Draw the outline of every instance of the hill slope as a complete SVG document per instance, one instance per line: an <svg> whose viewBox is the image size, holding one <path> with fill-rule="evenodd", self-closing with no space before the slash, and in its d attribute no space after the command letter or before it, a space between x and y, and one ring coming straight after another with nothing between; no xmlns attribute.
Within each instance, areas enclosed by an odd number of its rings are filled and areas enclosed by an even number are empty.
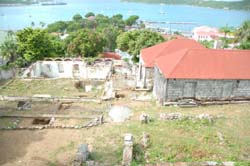
<svg viewBox="0 0 250 166"><path fill-rule="evenodd" d="M242 10L250 10L250 0L235 1L233 2L219 1L205 0L207 1L201 0L123 0L121 1L134 2L152 3L160 3L178 5L191 5L204 7L219 8L233 9Z"/></svg>

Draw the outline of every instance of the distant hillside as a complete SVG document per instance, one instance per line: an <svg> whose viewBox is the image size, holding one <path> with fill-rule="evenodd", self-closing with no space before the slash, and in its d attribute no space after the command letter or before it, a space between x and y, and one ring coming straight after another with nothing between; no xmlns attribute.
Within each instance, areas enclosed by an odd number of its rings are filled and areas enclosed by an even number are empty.
<svg viewBox="0 0 250 166"><path fill-rule="evenodd" d="M0 0L0 4L27 4L32 2L32 0L24 0L26 1L20 0Z"/></svg>
<svg viewBox="0 0 250 166"><path fill-rule="evenodd" d="M121 1L131 2L135 2L152 3L162 3L166 4L183 5L189 5L205 7L218 8L230 9L245 10L250 10L250 0L246 0L230 2L223 1L201 0L123 0Z"/></svg>
<svg viewBox="0 0 250 166"><path fill-rule="evenodd" d="M23 4L33 4L37 3L41 1L49 1L47 0L40 0L36 1L32 0L0 0L0 5L8 5Z"/></svg>

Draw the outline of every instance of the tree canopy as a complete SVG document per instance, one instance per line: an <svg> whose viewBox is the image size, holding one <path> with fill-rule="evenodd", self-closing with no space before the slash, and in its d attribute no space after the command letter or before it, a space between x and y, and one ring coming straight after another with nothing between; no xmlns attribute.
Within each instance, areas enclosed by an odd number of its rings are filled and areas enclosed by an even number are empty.
<svg viewBox="0 0 250 166"><path fill-rule="evenodd" d="M52 43L48 34L46 31L38 28L36 29L29 28L25 28L25 29L18 31L16 35L17 35L17 44L18 48L17 50L20 56L22 56L27 63L30 63L38 60L42 60L45 57L49 57L53 55L53 48Z"/></svg>
<svg viewBox="0 0 250 166"><path fill-rule="evenodd" d="M95 16L96 15L92 12L88 12L85 16L87 18L91 16Z"/></svg>
<svg viewBox="0 0 250 166"><path fill-rule="evenodd" d="M18 58L17 49L17 45L15 36L14 32L10 31L9 31L6 37L4 42L0 45L0 54L2 58L6 61L7 61L7 66L15 66L14 62L16 62L14 61Z"/></svg>
<svg viewBox="0 0 250 166"><path fill-rule="evenodd" d="M139 16L135 15L130 16L127 20L125 20L126 25L131 26L136 23L136 22L139 18Z"/></svg>
<svg viewBox="0 0 250 166"><path fill-rule="evenodd" d="M120 50L125 51L126 51L133 56L132 59L134 62L138 62L139 58L140 51L141 49L149 47L164 41L164 39L159 33L150 31L148 30L135 30L133 31L125 32L118 36L117 41L117 46Z"/></svg>
<svg viewBox="0 0 250 166"><path fill-rule="evenodd" d="M73 33L67 38L66 43L68 45L67 49L67 53L74 56L89 57L94 57L98 55L98 54L102 52L105 45L105 41L103 37L100 33L94 32L96 31L85 29L81 29L83 30L79 30Z"/></svg>
<svg viewBox="0 0 250 166"><path fill-rule="evenodd" d="M79 21L83 19L83 17L79 14L75 14L73 17L74 22L75 21Z"/></svg>
<svg viewBox="0 0 250 166"><path fill-rule="evenodd" d="M241 43L239 47L241 49L250 49L250 20L248 20L244 22L236 32L236 35L237 41Z"/></svg>

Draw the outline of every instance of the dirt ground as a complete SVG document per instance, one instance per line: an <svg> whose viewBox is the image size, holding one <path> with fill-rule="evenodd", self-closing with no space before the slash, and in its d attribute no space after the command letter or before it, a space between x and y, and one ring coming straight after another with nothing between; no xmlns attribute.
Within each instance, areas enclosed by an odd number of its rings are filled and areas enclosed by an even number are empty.
<svg viewBox="0 0 250 166"><path fill-rule="evenodd" d="M84 134L79 130L53 130L31 131L0 131L0 143L1 147L0 154L0 165L5 166L15 166L19 165L24 166L44 166L49 165L66 166L73 161L72 157L76 150L76 147L83 142L83 138Z"/></svg>
<svg viewBox="0 0 250 166"><path fill-rule="evenodd" d="M150 133L153 143L149 149L149 160L153 163L161 161L228 161L236 161L239 159L250 161L250 138L250 119L250 104L214 106L189 108L169 107L163 107L155 103L155 101L145 102L137 102L129 100L129 98L123 98L123 99L101 104L89 103L74 104L68 109L59 111L57 114L68 115L84 115L89 116L94 114L99 110L103 111L107 118L105 110L111 105L125 105L132 109L134 114L129 121L122 123L105 123L104 125L91 128L78 130L74 129L61 129L29 130L12 130L8 131L0 130L0 166L67 166L72 165L77 149L80 144L89 144L93 160L100 162L105 166L113 166L121 164L123 141L123 137L125 133L133 133L137 142L140 138L143 131ZM221 115L224 117L212 125L200 123L196 124L191 122L165 122L159 121L159 113L179 112L183 114L193 115L205 113L216 116ZM41 105L35 103L32 110L25 112L28 114L46 114L52 112L57 106L51 104L45 103ZM0 110L1 113L12 114L21 113L16 110L16 103L9 104L1 103ZM155 120L148 125L141 125L137 118L143 113L147 113ZM71 120L59 119L54 122L57 124L77 124L82 123L82 120L76 119ZM226 143L221 146L217 135L218 130L223 134ZM0 124L10 124L16 120L13 117L8 120L1 118ZM20 120L20 124L25 125L31 124L30 120ZM203 155L192 155L198 153Z"/></svg>

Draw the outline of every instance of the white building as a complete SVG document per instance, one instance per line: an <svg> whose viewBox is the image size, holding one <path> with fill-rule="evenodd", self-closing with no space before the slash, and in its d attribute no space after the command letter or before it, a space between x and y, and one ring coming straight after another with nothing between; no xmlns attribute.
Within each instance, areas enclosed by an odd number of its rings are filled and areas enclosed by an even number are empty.
<svg viewBox="0 0 250 166"><path fill-rule="evenodd" d="M24 73L22 77L25 78L72 78L93 79L99 79L104 80L111 75L112 69L112 64L113 64L112 60L108 60L102 59L93 63L93 64L89 65L85 62L80 59L76 58L58 58L56 59L47 59L44 61L38 61L30 66Z"/></svg>
<svg viewBox="0 0 250 166"><path fill-rule="evenodd" d="M196 40L197 41L206 41L204 40L211 41L217 39L221 37L224 37L224 33L222 33L216 28L214 28L206 26L199 26L201 27L197 27L193 29L192 35L192 39Z"/></svg>

